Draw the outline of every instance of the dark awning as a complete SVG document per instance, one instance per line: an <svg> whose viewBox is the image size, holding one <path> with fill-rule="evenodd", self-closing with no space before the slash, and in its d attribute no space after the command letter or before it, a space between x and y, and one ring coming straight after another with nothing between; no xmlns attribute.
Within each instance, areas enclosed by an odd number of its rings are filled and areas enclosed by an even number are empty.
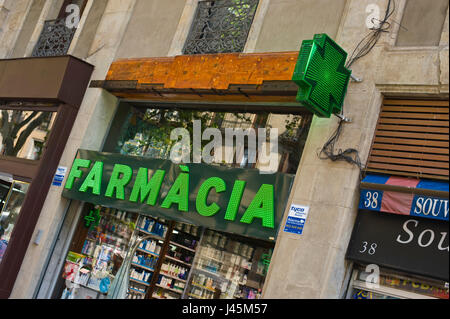
<svg viewBox="0 0 450 319"><path fill-rule="evenodd" d="M82 101L92 73L94 66L84 61L69 55L64 56L50 57L35 57L11 59L0 60L0 100L5 101L21 101L62 103L78 108Z"/></svg>

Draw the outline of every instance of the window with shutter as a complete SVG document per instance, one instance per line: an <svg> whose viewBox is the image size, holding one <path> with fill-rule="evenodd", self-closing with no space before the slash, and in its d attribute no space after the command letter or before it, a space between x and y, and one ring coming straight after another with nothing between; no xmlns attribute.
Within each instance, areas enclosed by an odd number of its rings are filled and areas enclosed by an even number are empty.
<svg viewBox="0 0 450 319"><path fill-rule="evenodd" d="M385 99L382 106L367 166L367 171L388 174L447 180L449 179L449 100L431 100Z"/></svg>

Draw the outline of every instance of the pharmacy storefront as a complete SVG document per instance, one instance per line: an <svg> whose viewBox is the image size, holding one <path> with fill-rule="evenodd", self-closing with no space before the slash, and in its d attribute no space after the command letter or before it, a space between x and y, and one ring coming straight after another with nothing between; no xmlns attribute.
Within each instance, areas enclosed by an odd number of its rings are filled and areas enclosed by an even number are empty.
<svg viewBox="0 0 450 319"><path fill-rule="evenodd" d="M112 64L105 80L92 80L90 87L106 90L119 100L115 115L100 152L79 149L66 178L62 196L84 205L65 258L52 298L211 299L256 299L261 297L278 233L285 228L282 222L294 178L298 168L314 114L324 118L340 111L351 74L345 69L339 88L333 91L333 100L326 89L311 95L312 80L305 84L308 65L315 65L300 58L311 55L296 52L252 54L235 53L118 60ZM292 232L299 233L303 227L299 218L290 218L286 227ZM323 41L334 42L325 35L316 35L314 41L323 45ZM179 154L179 162L171 156L175 148ZM345 62L346 55L342 53L341 62ZM311 50L311 42L304 48Z"/></svg>
<svg viewBox="0 0 450 319"><path fill-rule="evenodd" d="M168 160L80 150L67 176L63 197L88 203L81 218L61 276L66 284L60 298L125 298L140 299L145 298L168 299L191 298L197 299L230 298L254 299L260 296L271 257L276 236L293 179L292 175L280 173L261 175L258 169L233 168L200 164L186 164L178 165Z"/></svg>

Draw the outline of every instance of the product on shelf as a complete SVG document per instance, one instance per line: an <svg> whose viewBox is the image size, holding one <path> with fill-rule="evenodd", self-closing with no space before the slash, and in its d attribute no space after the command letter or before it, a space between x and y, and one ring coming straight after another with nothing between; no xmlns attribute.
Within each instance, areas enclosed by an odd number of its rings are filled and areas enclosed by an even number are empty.
<svg viewBox="0 0 450 319"><path fill-rule="evenodd" d="M105 296L114 277L125 259L130 261L129 280L127 298L132 299L154 298L159 299L177 299L184 298L203 299L224 298L259 299L273 250L269 244L264 243L260 247L257 240L250 241L240 236L211 230L192 225L97 206L100 218L98 223L85 230L86 235L67 256L66 264L64 268L63 278L70 282ZM63 293L63 298L71 298L77 295L69 286Z"/></svg>
<svg viewBox="0 0 450 319"><path fill-rule="evenodd" d="M130 279L135 280L139 282L139 281L144 283L149 284L152 277L152 272L144 270L145 269L132 268L131 270Z"/></svg>
<svg viewBox="0 0 450 319"><path fill-rule="evenodd" d="M111 283L120 267L129 249L129 243L136 224L137 214L98 206L94 208L98 213L99 219L97 224L84 225L86 228L86 236L80 250L76 252L70 251L67 256L63 276L66 281L66 288L61 298L72 298L84 296L88 296L91 298L99 298L103 295L107 294ZM70 281L77 285L69 285ZM81 291L86 288L89 291Z"/></svg>
<svg viewBox="0 0 450 319"><path fill-rule="evenodd" d="M168 229L165 225L159 222L152 218L148 217L143 217L139 225L140 230L142 230L145 232L156 235L162 238L164 238L166 235Z"/></svg>
<svg viewBox="0 0 450 319"><path fill-rule="evenodd" d="M189 269L185 267L177 265L173 263L163 263L160 272L163 274L178 278L179 279L186 280L189 272Z"/></svg>

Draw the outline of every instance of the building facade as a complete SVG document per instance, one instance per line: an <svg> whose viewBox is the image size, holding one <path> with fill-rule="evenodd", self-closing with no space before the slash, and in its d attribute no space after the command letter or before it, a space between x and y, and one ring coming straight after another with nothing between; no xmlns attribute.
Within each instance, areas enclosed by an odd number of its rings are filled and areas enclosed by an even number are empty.
<svg viewBox="0 0 450 319"><path fill-rule="evenodd" d="M203 237L208 236L218 244L222 238L248 246L243 254L231 253L231 257L261 253L247 268L245 281L253 282L250 273L262 263L264 278L254 290L237 288L244 278L221 276L236 285L223 286L218 296L217 282L199 284L212 290L204 298L237 296L271 298L344 298L356 296L382 296L403 298L448 297L445 285L448 278L448 2L439 0L381 0L377 1L343 0L326 1L296 0L201 1L197 0L96 0L74 1L52 0L0 0L0 83L6 87L7 68L15 61L32 69L37 61L50 61L49 57L74 59L79 65L67 75L78 81L68 81L69 91L78 91L78 99L46 96L38 101L35 91L28 100L24 90L11 97L0 86L0 107L7 112L62 112L62 105L75 105L76 112L64 119L73 124L65 131L54 121L49 131L66 138L53 143L49 136L41 160L50 167L31 160L25 163L13 154L3 154L0 158L5 218L15 183L31 188L16 205L17 217L5 227L8 234L0 266L0 292L2 298L60 298L74 293L66 279L68 260L78 264L83 255L96 254L84 246L91 229L84 227L85 218L92 211L111 215L130 210L130 218L146 229L146 216L154 216L159 223L175 220L159 235L172 236L185 230L179 223L203 227ZM259 234L222 228L188 218L178 219L159 210L140 216L139 209L71 194L66 184L76 158L98 161L99 152L124 156L167 159L167 148L152 143L150 151L139 144L140 137L152 138L160 130L145 132L152 125L151 116L157 114L159 123L168 113L175 126L190 127L180 115L187 111L191 122L194 110L206 126L213 123L224 132L228 128L278 128L279 135L289 135L277 152L277 173L289 179L280 184L291 186L276 195L282 206L274 239L254 242ZM324 32L348 52L353 78L348 87L342 115L329 118L314 116L295 100L299 87L291 81L302 42ZM383 193L383 204L389 191L414 196L424 195L420 206L424 209L428 197L443 208L442 218L431 220L425 216L418 216L406 226L411 233L412 225L426 225L418 242L427 248L431 229L437 246L439 269L426 264L413 269L394 262L395 248L390 249L381 260L358 256L359 231L372 222L392 228L393 237L407 243L409 232L401 233L403 224L409 220L400 204L406 195L392 198L390 208L364 206L360 196L368 196L364 189ZM301 234L285 230L292 205L309 208ZM249 164L252 153L236 154L236 163L225 168L207 167L204 171L226 170L219 177L226 181L227 169L261 170L261 163ZM139 275L151 284L151 293L144 296L161 298L165 293L156 292L176 288L139 270ZM366 267L373 264L381 269L380 288L364 288ZM331 153L351 149L351 162L322 151L338 128L339 135ZM190 285L182 297L197 296L192 286L193 277L179 277L179 262L174 279ZM173 258L168 252L175 237L165 237L158 253ZM67 168L63 183L52 185L57 167ZM208 240L202 239L194 256L207 254ZM412 288L403 294L391 282L408 282ZM79 297L105 298L104 288L95 294L80 293ZM163 275L167 264L159 257L155 268ZM118 283L112 279L101 283L115 289ZM436 294L420 291L421 287L435 287ZM245 237L227 237L228 232ZM187 264L199 265L197 258ZM113 269L114 274L122 274L121 269ZM83 76L74 77L84 68ZM11 116L3 113L3 121ZM30 81L31 87L40 81ZM443 267L447 277L440 274ZM73 22L78 28L68 27Z"/></svg>

